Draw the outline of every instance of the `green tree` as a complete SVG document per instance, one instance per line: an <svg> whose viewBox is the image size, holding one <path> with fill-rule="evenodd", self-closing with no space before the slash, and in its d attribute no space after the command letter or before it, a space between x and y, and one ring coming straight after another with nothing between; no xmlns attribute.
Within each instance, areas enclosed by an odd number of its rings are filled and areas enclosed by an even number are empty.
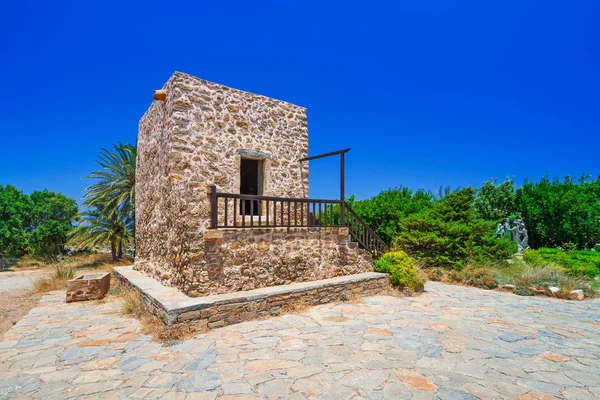
<svg viewBox="0 0 600 400"><path fill-rule="evenodd" d="M133 237L133 226L134 222L130 213L126 213L120 214L124 211L119 211L109 215L104 208L93 207L79 214L80 221L78 225L72 230L69 236L69 244L77 249L96 249L105 246L110 246L112 258L115 261L123 257L123 249L124 245L131 244Z"/></svg>
<svg viewBox="0 0 600 400"><path fill-rule="evenodd" d="M31 222L31 210L32 206L31 201L28 196L12 185L0 186L0 258L11 257L18 257L24 255L27 248L28 236L28 232Z"/></svg>
<svg viewBox="0 0 600 400"><path fill-rule="evenodd" d="M401 232L402 226L402 221L407 217L431 206L432 196L421 190L414 192L408 188L404 187L400 187L381 191L378 195L366 200L354 201L354 198L349 199L349 204L352 208L375 232L379 236L386 242L389 243Z"/></svg>
<svg viewBox="0 0 600 400"><path fill-rule="evenodd" d="M434 202L431 207L408 217L402 221L399 229L400 233L396 240L395 245L423 263L425 267L440 267L450 269L460 269L468 264L479 264L498 261L505 259L516 251L516 245L505 238L498 240L495 237L494 223L482 220L477 214L473 206L474 196L476 191L472 188L466 188L447 195L444 199Z"/></svg>
<svg viewBox="0 0 600 400"><path fill-rule="evenodd" d="M591 248L600 241L600 180L589 180L589 176L585 175L576 180L569 176L565 177L562 181L557 178L551 180L547 175L538 182L525 181L524 185L517 190L516 199L516 209L522 215L528 229L530 246L534 248L543 247L557 247L572 243L579 249Z"/></svg>
<svg viewBox="0 0 600 400"><path fill-rule="evenodd" d="M486 181L478 191L474 203L475 208L481 218L490 221L497 221L506 218L514 218L519 216L515 214L515 201L516 197L514 185L514 181L508 178L503 182L497 185L497 179Z"/></svg>
<svg viewBox="0 0 600 400"><path fill-rule="evenodd" d="M73 220L76 216L78 211L78 207L74 199L69 198L60 193L57 193L46 190L33 192L30 197L32 206L31 213L31 233L29 239L29 252L36 257L54 259L65 252L65 245L67 241L67 234L73 227Z"/></svg>

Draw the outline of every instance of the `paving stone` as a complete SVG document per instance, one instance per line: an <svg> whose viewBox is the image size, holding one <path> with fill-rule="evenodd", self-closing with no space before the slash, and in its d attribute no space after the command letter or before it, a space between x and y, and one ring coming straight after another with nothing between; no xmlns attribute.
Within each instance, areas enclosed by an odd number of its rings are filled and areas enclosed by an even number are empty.
<svg viewBox="0 0 600 400"><path fill-rule="evenodd" d="M142 328L138 321L118 314L118 299L108 296L103 303L64 303L64 298L56 295L44 296L26 318L11 328L0 341L0 398L14 397L60 399L83 397L108 399L137 398L193 399L286 397L293 399L407 398L422 399L568 398L600 398L600 299L570 302L546 298L531 298L429 282L426 293L408 298L385 296L367 297L357 303L319 305L301 313L248 322L213 330L172 346L162 346L141 333Z"/></svg>
<svg viewBox="0 0 600 400"><path fill-rule="evenodd" d="M150 362L150 360L129 356L131 357L126 357L122 358L119 362L119 367L124 370L127 371L132 371L148 362Z"/></svg>
<svg viewBox="0 0 600 400"><path fill-rule="evenodd" d="M476 397L464 391L444 386L439 388L435 396L436 399L445 400L478 400Z"/></svg>
<svg viewBox="0 0 600 400"><path fill-rule="evenodd" d="M17 377L5 379L0 380L0 398L5 398L20 397L32 392L36 390L41 387L41 383L37 378L30 376L24 376L22 377Z"/></svg>
<svg viewBox="0 0 600 400"><path fill-rule="evenodd" d="M508 332L504 331L501 331L499 337L502 340L506 342L512 343L526 339L522 336L518 335Z"/></svg>
<svg viewBox="0 0 600 400"><path fill-rule="evenodd" d="M213 349L201 355L195 359L187 365L186 370L191 371L201 370L206 368L216 362L217 350Z"/></svg>
<svg viewBox="0 0 600 400"><path fill-rule="evenodd" d="M211 391L217 388L221 384L221 380L219 376L211 372L205 371L199 371L188 377L178 382L176 386L179 390L187 392L202 392Z"/></svg>
<svg viewBox="0 0 600 400"><path fill-rule="evenodd" d="M121 380L112 380L114 381L103 382L99 382L83 384L75 385L73 390L67 394L67 398L73 397L76 398L83 396L87 396L109 391L117 388L122 382Z"/></svg>
<svg viewBox="0 0 600 400"><path fill-rule="evenodd" d="M169 388L173 387L180 377L178 374L164 373L160 373L162 374L149 378L144 384L145 387L152 388Z"/></svg>
<svg viewBox="0 0 600 400"><path fill-rule="evenodd" d="M222 384L223 395L242 395L253 394L252 389L250 385L245 381L238 381Z"/></svg>

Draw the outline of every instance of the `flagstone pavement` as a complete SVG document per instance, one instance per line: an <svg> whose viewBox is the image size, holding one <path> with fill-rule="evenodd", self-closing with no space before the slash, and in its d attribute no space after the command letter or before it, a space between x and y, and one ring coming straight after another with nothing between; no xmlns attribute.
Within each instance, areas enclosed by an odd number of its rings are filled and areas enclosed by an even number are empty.
<svg viewBox="0 0 600 400"><path fill-rule="evenodd" d="M536 297L521 297L511 294L428 282L425 294L410 298L380 296L365 298L356 303L321 305L302 312L220 328L171 346L165 346L140 333L140 324L134 319L119 315L119 299L114 296L100 302L64 303L64 293L55 292L43 297L38 306L7 332L0 342L0 398L116 398L213 399L217 398L436 399L554 399L600 399L600 300L572 302Z"/></svg>

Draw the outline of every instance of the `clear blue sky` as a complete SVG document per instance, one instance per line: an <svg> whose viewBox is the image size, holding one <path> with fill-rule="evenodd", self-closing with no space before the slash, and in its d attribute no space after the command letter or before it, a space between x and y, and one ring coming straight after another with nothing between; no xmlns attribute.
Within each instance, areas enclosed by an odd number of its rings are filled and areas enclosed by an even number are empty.
<svg viewBox="0 0 600 400"><path fill-rule="evenodd" d="M325 1L219 2L132 2L43 2L26 0L3 3L0 28L1 134L0 184L13 184L26 192L46 188L80 199L80 191L87 183L80 178L95 168L94 160L100 149L119 141L135 143L138 121L151 102L152 90L160 87L175 70L234 87L307 106L311 155L349 147L346 190L363 198L393 186L434 189L442 185L477 186L490 177L514 176L519 185L526 176L537 180L543 175L600 174L600 1L493 1L329 2ZM337 196L337 159L311 162L311 197Z"/></svg>

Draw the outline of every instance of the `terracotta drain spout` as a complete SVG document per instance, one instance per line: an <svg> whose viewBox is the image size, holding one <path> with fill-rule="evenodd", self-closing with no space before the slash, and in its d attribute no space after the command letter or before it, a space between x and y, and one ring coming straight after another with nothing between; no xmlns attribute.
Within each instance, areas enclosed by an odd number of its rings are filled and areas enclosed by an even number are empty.
<svg viewBox="0 0 600 400"><path fill-rule="evenodd" d="M166 90L154 90L153 100L164 101L166 100Z"/></svg>

